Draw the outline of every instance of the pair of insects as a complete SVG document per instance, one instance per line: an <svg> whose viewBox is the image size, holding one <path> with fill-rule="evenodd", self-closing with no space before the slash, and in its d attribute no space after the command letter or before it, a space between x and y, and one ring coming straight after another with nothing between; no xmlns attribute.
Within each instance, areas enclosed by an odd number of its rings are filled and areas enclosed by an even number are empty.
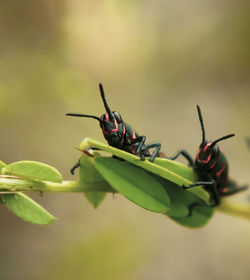
<svg viewBox="0 0 250 280"><path fill-rule="evenodd" d="M197 105L198 114L202 132L202 142L200 145L195 161L192 158L185 150L181 150L168 159L175 160L180 155L185 157L198 176L199 180L191 185L183 186L184 189L186 189L201 185L210 193L211 201L210 205L214 207L220 204L220 197L222 196L231 195L247 189L247 186L239 186L228 177L228 164L225 156L219 149L218 142L225 140L234 136L234 134L230 134L222 137L212 142L206 140L204 125L201 111L199 106ZM99 84L100 91L106 112L100 118L96 116L92 115L70 113L66 114L67 116L91 118L98 120L104 136L110 146L132 153L140 157L141 160L145 160L145 157L150 157L149 161L153 162L156 157L160 156L161 143L145 144L146 136L141 136L135 132L130 125L124 122L121 116L118 112L110 110L106 100L102 84ZM74 174L74 170L80 166L79 162L71 168L71 173ZM150 152L151 148L154 151Z"/></svg>

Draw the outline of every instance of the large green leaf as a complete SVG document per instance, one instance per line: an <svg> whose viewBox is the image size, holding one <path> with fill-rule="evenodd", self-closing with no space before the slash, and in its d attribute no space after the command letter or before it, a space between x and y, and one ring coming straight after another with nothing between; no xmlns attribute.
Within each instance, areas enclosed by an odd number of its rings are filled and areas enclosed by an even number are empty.
<svg viewBox="0 0 250 280"><path fill-rule="evenodd" d="M129 193L129 198L127 193L124 193L124 182L121 180L126 180L129 176L130 184L132 185L138 176L143 176L148 183L148 178L154 178L165 189L170 201L170 209L166 213L170 218L183 225L191 227L200 227L206 224L212 216L214 209L207 205L209 200L210 196L202 187L196 187L186 190L182 188L183 185L187 185L197 181L197 176L192 169L180 163L162 158L156 158L153 164L147 160L142 161L137 157L133 155L101 143L91 139L85 139L80 146L81 150L90 147L95 147L112 154L127 161L127 162L123 164L129 165L129 162L144 169L144 174L139 174L138 170L142 170L136 166L134 170L131 165L129 166L131 172L133 169L133 175L119 170L123 169L119 161L113 167L107 160L100 157L92 160L95 162L103 161L102 166L107 175L102 174L105 179L110 181L109 183L119 192L131 200L145 208L149 209L134 200L134 193ZM114 172L117 177L119 174L119 179L116 181L112 179ZM195 205L190 216L190 205ZM144 176L146 172L148 176Z"/></svg>
<svg viewBox="0 0 250 280"><path fill-rule="evenodd" d="M89 138L85 138L79 146L80 150L84 150L89 147L94 147L114 155L129 162L161 177L174 183L179 186L188 185L192 183L196 180L196 176L193 170L189 168L184 165L171 160L165 159L155 159L155 162L151 163L147 158L144 162L139 157L132 154L99 142ZM209 200L209 195L203 188L199 187L195 187L188 190L187 191L192 193L198 197L204 200Z"/></svg>
<svg viewBox="0 0 250 280"><path fill-rule="evenodd" d="M20 162L15 162L6 166L6 167L2 169L2 173L4 174L17 176L23 178L30 180L39 180L60 183L62 182L62 176L55 168L43 163L38 162L34 161L18 161Z"/></svg>
<svg viewBox="0 0 250 280"><path fill-rule="evenodd" d="M19 217L28 222L34 223L36 224L45 225L53 223L55 221L55 217L53 216L46 210L30 198L22 193L16 193L14 194L6 194L2 195L2 199L7 208Z"/></svg>
<svg viewBox="0 0 250 280"><path fill-rule="evenodd" d="M134 166L127 162L108 157L96 157L92 159L96 168L109 183L116 191L122 194L128 199L132 201L142 207L151 211L155 212L166 213L169 209L170 204L168 196L166 192L161 185L155 178L142 169Z"/></svg>

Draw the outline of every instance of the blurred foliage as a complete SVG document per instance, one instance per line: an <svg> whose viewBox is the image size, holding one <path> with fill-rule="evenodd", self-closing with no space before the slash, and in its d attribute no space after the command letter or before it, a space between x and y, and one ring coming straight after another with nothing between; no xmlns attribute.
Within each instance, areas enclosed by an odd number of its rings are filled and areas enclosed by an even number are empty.
<svg viewBox="0 0 250 280"><path fill-rule="evenodd" d="M143 250L136 243L140 243L137 237L133 236L132 234L128 235L118 229L114 228L109 230L101 231L84 242L75 244L72 244L71 248L65 250L61 249L59 254L50 260L50 266L46 268L43 277L48 280L53 279L101 279L105 280L114 279L119 279L124 280L130 278L134 270L140 266L148 257ZM136 246L137 250L132 249Z"/></svg>
<svg viewBox="0 0 250 280"><path fill-rule="evenodd" d="M0 130L1 159L7 163L25 159L36 160L56 166L65 177L70 177L69 170L80 154L74 149L84 137L90 136L103 141L99 127L94 120L69 120L63 115L70 111L101 115L104 107L99 99L98 82L103 82L110 105L120 112L125 120L141 133L147 135L149 141L161 141L167 153L172 155L178 148L186 148L194 155L200 142L200 129L195 110L195 103L202 106L208 136L212 138L232 132L237 133L235 139L222 145L228 156L231 175L241 183L249 181L249 152L245 146L244 137L249 134L250 121L249 104L250 44L249 33L250 29L249 0L200 1L196 0L176 1L131 1L99 0L89 1L67 0L7 1L1 0L0 5ZM56 263L56 269L51 265L48 273L52 278L63 277L60 271L65 271L66 261L69 268L67 275L73 275L75 269L73 260L81 257L85 260L93 258L92 249L98 256L94 243L90 246L86 245L86 236L99 236L106 251L106 243L124 250L124 255L117 258L116 266L104 271L101 279L122 279L118 272L124 273L124 279L167 279L185 279L190 271L191 279L249 279L249 224L224 216L217 215L204 231L188 232L173 223L167 223L165 218L141 212L119 197L110 204L107 199L96 214L83 200L70 195L47 195L39 200L61 219L54 226L42 230L18 221L0 207L1 231L1 279L39 279L46 271L40 269ZM141 249L137 242L131 243L131 233L136 229L143 240L141 245L145 251L148 244L158 252L149 256L148 262L140 267L131 265L131 260L135 260L131 252ZM124 231L120 237L119 231L114 233L117 244L104 234L105 223L115 224ZM100 275L90 267L86 279ZM78 259L75 264L81 271L80 264L85 264ZM245 194L236 199L246 200ZM102 266L100 257L97 264ZM123 239L128 234L130 239Z"/></svg>

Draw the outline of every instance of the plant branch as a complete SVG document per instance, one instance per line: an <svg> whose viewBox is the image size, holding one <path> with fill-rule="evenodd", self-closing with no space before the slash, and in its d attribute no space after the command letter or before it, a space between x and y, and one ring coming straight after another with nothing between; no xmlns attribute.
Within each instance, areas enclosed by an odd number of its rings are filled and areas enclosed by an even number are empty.
<svg viewBox="0 0 250 280"><path fill-rule="evenodd" d="M223 200L225 201L222 201L221 205L216 208L216 210L224 213L229 215L238 217L250 220L250 206L242 204L238 204L230 202Z"/></svg>
<svg viewBox="0 0 250 280"><path fill-rule="evenodd" d="M88 192L92 191L107 192L116 192L111 188L103 187L103 182L88 182L84 183L77 181L64 181L61 183L57 183L41 181L31 181L19 179L13 178L15 179L9 178L11 177L5 178L1 177L0 180L0 189L2 193L4 192L8 193L9 192L28 191L47 192Z"/></svg>

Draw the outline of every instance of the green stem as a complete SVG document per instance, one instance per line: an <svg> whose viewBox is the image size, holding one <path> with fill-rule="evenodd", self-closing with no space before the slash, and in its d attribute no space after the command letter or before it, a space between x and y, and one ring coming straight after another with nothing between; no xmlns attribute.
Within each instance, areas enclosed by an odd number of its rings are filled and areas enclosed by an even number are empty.
<svg viewBox="0 0 250 280"><path fill-rule="evenodd" d="M224 200L225 201L222 201L221 205L216 208L216 210L217 210L224 213L229 215L238 217L250 220L250 206L246 205L238 204L229 202Z"/></svg>
<svg viewBox="0 0 250 280"><path fill-rule="evenodd" d="M115 192L112 188L103 187L102 182L88 183L81 183L78 181L64 181L61 183L46 182L36 181L29 181L20 179L4 178L0 178L0 188L1 192L7 191L6 193L10 192L25 191L49 192L87 192L91 191L110 192Z"/></svg>

